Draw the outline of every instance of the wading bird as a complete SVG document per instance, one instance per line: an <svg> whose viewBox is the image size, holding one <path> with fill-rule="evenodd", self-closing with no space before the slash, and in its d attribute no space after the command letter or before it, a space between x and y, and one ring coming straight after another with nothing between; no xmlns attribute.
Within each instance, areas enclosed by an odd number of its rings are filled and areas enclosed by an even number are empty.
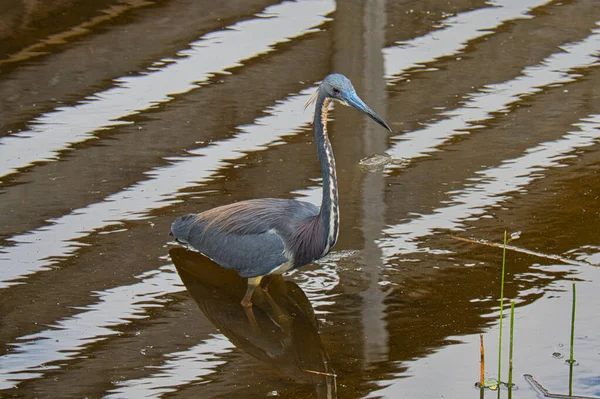
<svg viewBox="0 0 600 399"><path fill-rule="evenodd" d="M241 302L242 306L250 308L252 295L264 276L283 273L310 263L327 255L337 241L339 226L338 191L334 156L327 132L327 119L330 102L334 99L344 105L351 106L366 114L382 126L391 131L387 123L365 104L358 96L350 81L342 74L330 74L324 79L305 106L316 103L313 123L316 146L322 174L323 188L321 207L302 201L272 198L247 200L219 207L197 214L189 214L176 219L171 226L171 233L179 242L192 247L223 267L235 270L241 277L248 278L247 291Z"/></svg>

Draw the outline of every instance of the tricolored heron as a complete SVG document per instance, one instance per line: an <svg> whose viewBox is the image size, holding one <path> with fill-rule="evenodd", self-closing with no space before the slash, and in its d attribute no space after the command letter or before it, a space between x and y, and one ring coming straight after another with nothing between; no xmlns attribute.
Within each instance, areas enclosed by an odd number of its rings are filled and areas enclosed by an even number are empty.
<svg viewBox="0 0 600 399"><path fill-rule="evenodd" d="M283 273L310 263L327 255L337 241L339 226L338 191L334 156L327 132L327 119L329 106L332 100L351 106L368 115L382 126L391 131L387 123L365 104L358 96L350 80L340 74L330 74L324 79L306 105L316 102L313 125L316 145L322 173L323 187L321 208L303 201L271 198L247 200L219 207L197 214L189 214L176 219L171 226L171 233L179 242L189 245L225 268L235 270L241 277L248 278L247 291L241 302L242 306L250 308L252 295L264 276Z"/></svg>

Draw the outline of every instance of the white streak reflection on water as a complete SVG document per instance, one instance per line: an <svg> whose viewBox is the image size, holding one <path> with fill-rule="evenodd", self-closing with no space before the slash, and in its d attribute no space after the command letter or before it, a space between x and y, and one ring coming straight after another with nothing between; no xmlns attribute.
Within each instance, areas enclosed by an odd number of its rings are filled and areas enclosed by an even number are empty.
<svg viewBox="0 0 600 399"><path fill-rule="evenodd" d="M593 265L600 266L600 246L596 245L584 245L584 246L569 251L567 254L573 256L579 261L585 262Z"/></svg>
<svg viewBox="0 0 600 399"><path fill-rule="evenodd" d="M123 77L115 80L116 86L87 98L84 103L71 107L64 107L43 115L31 122L32 129L0 139L0 177L13 173L19 169L41 161L56 160L60 151L73 144L96 138L95 132L128 122L119 119L153 108L158 104L173 100L173 95L189 92L199 87L199 82L207 81L214 75L239 66L244 61L272 51L275 45L311 32L311 28L322 24L328 20L324 16L335 10L335 2L331 0L304 0L300 2L284 2L267 8L253 19L237 23L221 31L209 33L190 45L191 49L179 52L180 57L162 68L139 76Z"/></svg>
<svg viewBox="0 0 600 399"><path fill-rule="evenodd" d="M117 382L118 387L103 398L127 398L131 399L140 398L159 398L169 393L177 391L181 386L192 382L196 384L207 382L203 377L217 372L217 368L227 361L219 359L222 354L230 352L235 346L221 334L213 335L209 338L187 350L164 355L166 359L163 365L156 367L157 372L142 378Z"/></svg>
<svg viewBox="0 0 600 399"><path fill-rule="evenodd" d="M100 341L117 334L115 327L130 323L132 319L147 318L147 309L160 306L165 302L165 295L185 290L172 264L156 270L144 273L138 277L141 281L132 285L120 286L95 294L99 300L96 304L84 307L85 311L59 321L48 329L26 336L18 338L17 342L7 344L12 348L10 352L0 358L0 390L15 387L16 382L39 377L45 371L59 368L59 365L43 366L48 363L63 361L75 358L87 344Z"/></svg>
<svg viewBox="0 0 600 399"><path fill-rule="evenodd" d="M399 42L399 46L391 47L383 50L385 61L385 72L388 79L394 80L394 76L398 75L400 71L405 71L425 64L439 58L457 54L463 51L469 42L481 37L492 34L495 30L505 22L517 19L533 18L526 13L535 8L551 2L548 0L501 0L486 2L493 7L478 9L458 14L445 20L443 28L434 31L426 35L403 42Z"/></svg>

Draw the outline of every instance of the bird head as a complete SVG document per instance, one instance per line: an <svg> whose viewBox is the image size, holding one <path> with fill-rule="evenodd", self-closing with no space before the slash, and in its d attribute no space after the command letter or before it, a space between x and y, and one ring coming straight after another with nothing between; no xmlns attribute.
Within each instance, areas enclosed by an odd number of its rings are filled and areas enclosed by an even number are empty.
<svg viewBox="0 0 600 399"><path fill-rule="evenodd" d="M307 107L310 103L314 102L319 94L323 94L327 97L339 102L344 105L353 107L366 114L379 124L390 131L392 131L388 124L368 106L363 101L357 94L350 80L343 75L339 74L331 74L326 76L313 96L309 100L306 105Z"/></svg>

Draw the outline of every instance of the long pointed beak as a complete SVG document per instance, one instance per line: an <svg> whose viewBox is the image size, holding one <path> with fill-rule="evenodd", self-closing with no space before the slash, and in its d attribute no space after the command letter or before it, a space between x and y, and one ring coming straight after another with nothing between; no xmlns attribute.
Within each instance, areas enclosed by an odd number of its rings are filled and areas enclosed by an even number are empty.
<svg viewBox="0 0 600 399"><path fill-rule="evenodd" d="M387 123L368 106L361 100L356 93L352 93L346 96L347 103L351 106L366 114L375 121L382 126L391 132L392 130Z"/></svg>

